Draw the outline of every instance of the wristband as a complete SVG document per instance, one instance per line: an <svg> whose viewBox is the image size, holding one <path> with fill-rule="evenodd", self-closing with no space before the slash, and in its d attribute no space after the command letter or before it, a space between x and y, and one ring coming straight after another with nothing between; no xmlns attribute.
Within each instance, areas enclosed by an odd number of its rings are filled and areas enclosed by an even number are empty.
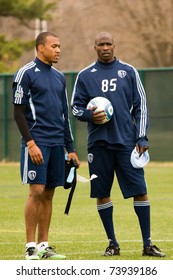
<svg viewBox="0 0 173 280"><path fill-rule="evenodd" d="M35 145L35 141L33 140L31 140L27 142L28 149L29 149Z"/></svg>

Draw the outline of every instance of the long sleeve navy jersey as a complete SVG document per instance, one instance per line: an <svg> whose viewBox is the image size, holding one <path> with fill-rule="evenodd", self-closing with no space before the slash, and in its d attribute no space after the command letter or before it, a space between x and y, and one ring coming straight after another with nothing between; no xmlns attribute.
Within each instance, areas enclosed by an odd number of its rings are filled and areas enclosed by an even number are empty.
<svg viewBox="0 0 173 280"><path fill-rule="evenodd" d="M132 66L122 61L116 59L110 63L104 63L97 61L93 63L78 73L75 83L71 100L71 104L74 116L78 118L81 121L88 122L88 147L90 147L100 141L101 141L110 145L114 145L119 144L127 147L136 145L137 142L139 146L148 145L147 131L149 123L149 118L146 100L146 95L137 70ZM114 112L110 121L105 124L98 125L92 122L92 111L86 109L88 103L93 97L101 96L109 99L113 106Z"/></svg>
<svg viewBox="0 0 173 280"><path fill-rule="evenodd" d="M73 138L69 121L68 109L68 102L66 90L66 84L64 75L59 71L50 65L48 65L36 58L35 60L27 64L17 71L13 80L13 104L26 106L25 115L31 134L36 143L48 146L58 145L65 146L68 152L74 151L73 144ZM24 138L21 143L25 143Z"/></svg>

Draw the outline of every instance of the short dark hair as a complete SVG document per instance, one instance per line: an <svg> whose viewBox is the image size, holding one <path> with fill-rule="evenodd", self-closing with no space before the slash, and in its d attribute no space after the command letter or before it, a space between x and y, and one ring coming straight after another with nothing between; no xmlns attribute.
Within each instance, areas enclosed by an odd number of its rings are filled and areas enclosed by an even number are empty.
<svg viewBox="0 0 173 280"><path fill-rule="evenodd" d="M38 45L42 44L43 45L45 44L46 40L46 39L48 36L52 36L58 38L58 36L54 33L46 31L45 32L41 32L37 37L35 41L35 46L37 51L38 49Z"/></svg>

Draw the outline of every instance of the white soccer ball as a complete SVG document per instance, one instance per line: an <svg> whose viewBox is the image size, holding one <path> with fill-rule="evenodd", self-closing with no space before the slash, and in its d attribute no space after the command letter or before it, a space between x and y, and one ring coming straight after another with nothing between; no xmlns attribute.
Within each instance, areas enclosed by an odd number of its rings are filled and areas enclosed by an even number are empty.
<svg viewBox="0 0 173 280"><path fill-rule="evenodd" d="M97 106L97 109L94 111L97 111L104 110L106 114L106 116L102 123L98 123L101 124L103 124L108 122L112 118L113 112L113 107L111 103L107 98L103 97L99 97L101 96L97 97L96 97L90 100L87 106L87 109L91 109L92 107Z"/></svg>

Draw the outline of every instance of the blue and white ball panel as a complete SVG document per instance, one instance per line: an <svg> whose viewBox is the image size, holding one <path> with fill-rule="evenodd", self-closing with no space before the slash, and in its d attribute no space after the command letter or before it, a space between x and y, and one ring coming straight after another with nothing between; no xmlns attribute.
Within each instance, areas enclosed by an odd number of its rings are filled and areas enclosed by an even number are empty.
<svg viewBox="0 0 173 280"><path fill-rule="evenodd" d="M103 97L98 97L91 99L87 106L87 109L89 109L95 106L97 106L96 112L97 111L104 110L106 114L106 117L104 121L102 122L104 123L108 122L112 117L113 113L113 107L111 103L107 98Z"/></svg>

